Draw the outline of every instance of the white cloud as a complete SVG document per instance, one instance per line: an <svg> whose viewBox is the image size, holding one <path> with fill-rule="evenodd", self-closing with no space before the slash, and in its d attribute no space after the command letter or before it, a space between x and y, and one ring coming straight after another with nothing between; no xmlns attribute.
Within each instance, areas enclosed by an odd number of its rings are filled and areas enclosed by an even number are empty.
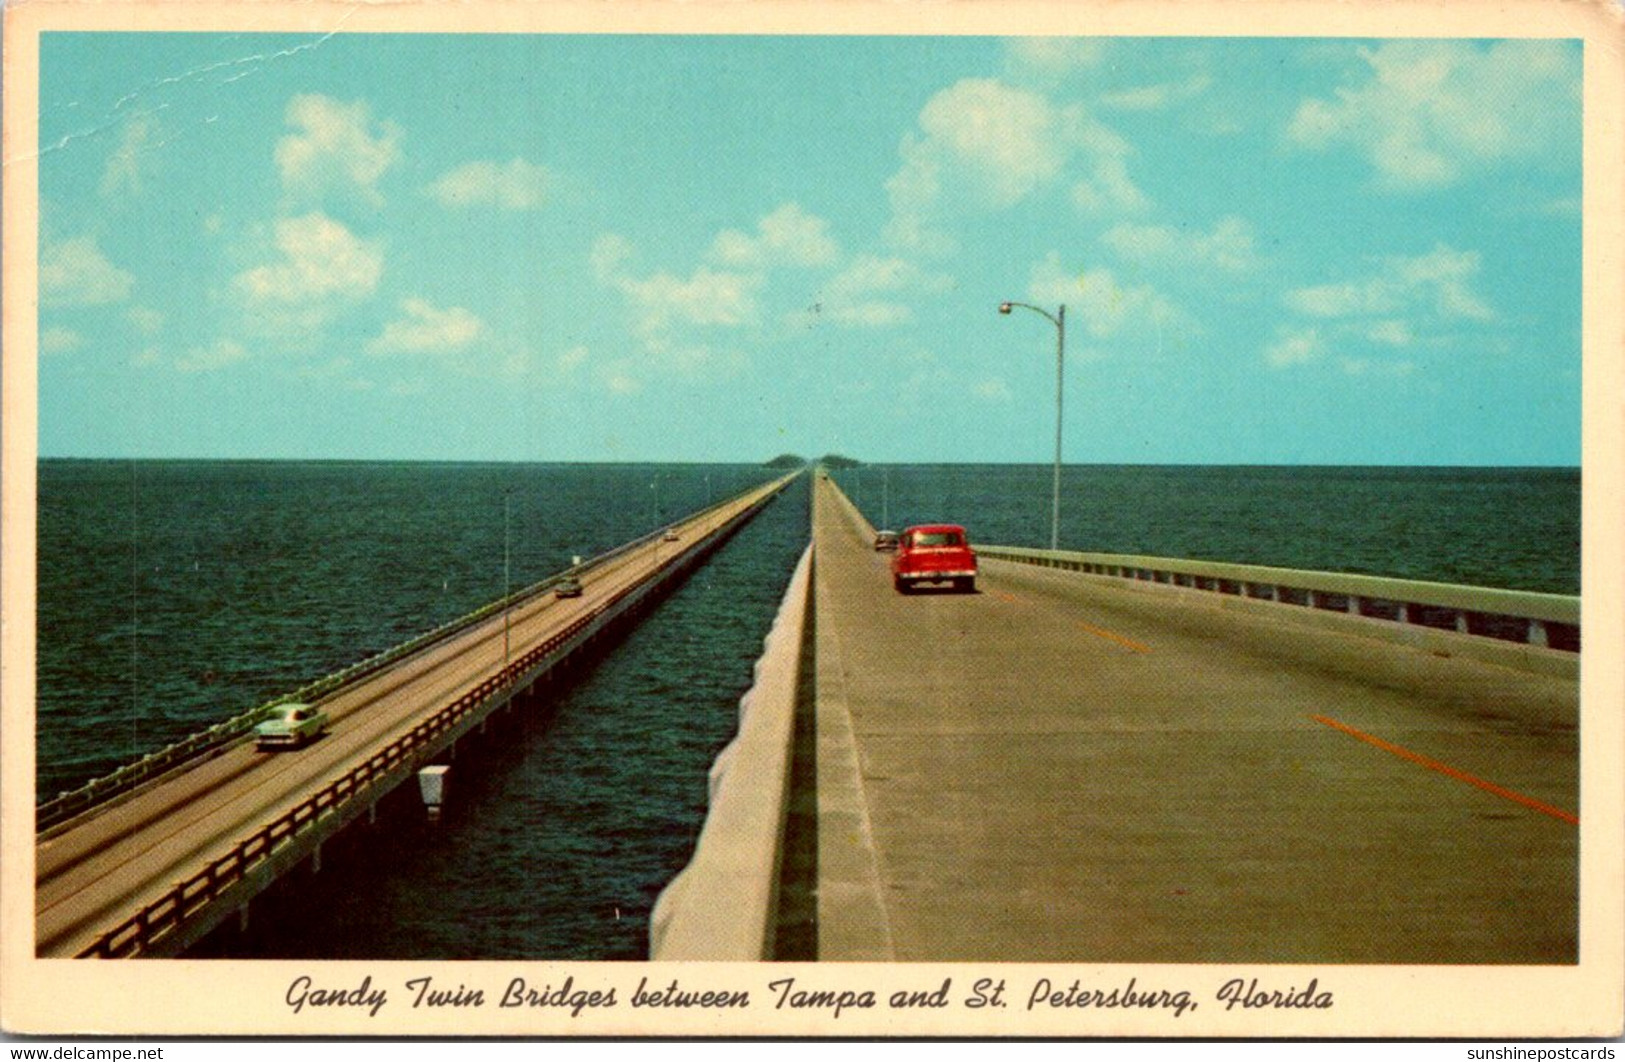
<svg viewBox="0 0 1625 1062"><path fill-rule="evenodd" d="M1126 161L1133 149L1121 137L1090 117L1080 105L1056 105L1045 94L992 79L970 78L935 94L919 115L920 134L906 134L900 146L901 167L886 183L893 215L885 235L894 246L931 254L948 254L954 243L940 228L943 208L967 204L990 210L1004 210L1065 180L1071 180L1073 202L1084 211L1143 210L1149 201L1130 177Z"/></svg>
<svg viewBox="0 0 1625 1062"><path fill-rule="evenodd" d="M135 328L144 335L153 335L162 329L165 319L164 315L160 312L145 306L133 306L127 313L127 317Z"/></svg>
<svg viewBox="0 0 1625 1062"><path fill-rule="evenodd" d="M1123 221L1102 235L1102 240L1124 258L1138 263L1213 267L1229 272L1243 272L1259 265L1250 225L1239 217L1229 216L1218 221L1211 232L1189 231L1171 226L1143 225Z"/></svg>
<svg viewBox="0 0 1625 1062"><path fill-rule="evenodd" d="M613 394L628 395L636 393L641 390L641 383L636 379L625 369L613 369L605 376L605 385Z"/></svg>
<svg viewBox="0 0 1625 1062"><path fill-rule="evenodd" d="M302 94L291 98L284 119L295 131L279 139L274 154L284 185L291 190L314 195L331 190L352 190L373 203L381 199L376 186L379 179L399 158L400 129L391 122L381 123L374 134L368 105L363 101L345 103L319 94Z"/></svg>
<svg viewBox="0 0 1625 1062"><path fill-rule="evenodd" d="M1004 380L998 377L989 377L979 381L972 386L972 393L977 397L990 402L1008 402L1012 400L1012 394Z"/></svg>
<svg viewBox="0 0 1625 1062"><path fill-rule="evenodd" d="M1323 340L1317 328L1292 328L1282 327L1277 329L1276 339L1264 352L1266 362L1273 368L1285 368L1311 362L1321 357L1324 352Z"/></svg>
<svg viewBox="0 0 1625 1062"><path fill-rule="evenodd" d="M567 374L571 373L585 363L588 357L588 349L584 346L578 345L567 350L557 358L557 368L563 373Z"/></svg>
<svg viewBox="0 0 1625 1062"><path fill-rule="evenodd" d="M485 205L511 210L535 209L543 205L554 179L545 167L515 158L506 163L487 161L469 162L446 173L428 188L429 195L448 207Z"/></svg>
<svg viewBox="0 0 1625 1062"><path fill-rule="evenodd" d="M186 354L176 359L175 368L183 372L200 372L216 370L247 359L248 353L241 343L231 339L221 338L211 345L204 347L194 347Z"/></svg>
<svg viewBox="0 0 1625 1062"><path fill-rule="evenodd" d="M762 269L781 264L806 267L830 265L840 253L837 244L829 234L827 221L802 209L798 204L790 202L760 219L755 235L731 229L718 233L710 252L711 259L727 267L739 269Z"/></svg>
<svg viewBox="0 0 1625 1062"><path fill-rule="evenodd" d="M1084 174L1072 185L1071 194L1074 204L1084 213L1140 213L1150 206L1150 200L1128 175L1127 161L1134 151L1128 142L1108 127L1078 114L1073 131L1082 149L1081 168Z"/></svg>
<svg viewBox="0 0 1625 1062"><path fill-rule="evenodd" d="M953 282L951 276L925 270L913 262L903 258L863 254L855 257L843 271L832 278L821 290L819 311L838 323L866 327L882 327L905 323L913 319L912 307L898 300L900 296L937 293L950 289Z"/></svg>
<svg viewBox="0 0 1625 1062"><path fill-rule="evenodd" d="M374 292L383 269L382 253L377 244L358 238L342 224L319 212L276 222L274 243L282 260L245 271L235 278L235 286L255 302L290 304L317 302L334 298L357 298Z"/></svg>
<svg viewBox="0 0 1625 1062"><path fill-rule="evenodd" d="M1192 333L1197 327L1186 314L1151 286L1120 283L1110 269L1100 268L1069 273L1062 270L1058 253L1052 252L1034 268L1028 294L1030 301L1053 313L1050 307L1065 303L1071 328L1083 328L1091 337L1102 338L1115 335L1129 328L1153 330L1159 338L1165 329Z"/></svg>
<svg viewBox="0 0 1625 1062"><path fill-rule="evenodd" d="M105 166L100 186L101 195L110 197L123 193L139 193L140 187L141 155L150 149L150 142L158 128L158 122L149 114L135 114L125 121L121 129L118 144Z"/></svg>
<svg viewBox="0 0 1625 1062"><path fill-rule="evenodd" d="M1358 50L1368 70L1359 82L1340 88L1333 98L1308 98L1299 107L1287 129L1288 140L1303 148L1318 151L1343 143L1366 155L1378 174L1378 185L1401 192L1449 186L1470 172L1514 160L1535 159L1557 148L1578 148L1579 49L1554 41L1499 41L1484 48L1471 42L1400 40Z"/></svg>
<svg viewBox="0 0 1625 1062"><path fill-rule="evenodd" d="M1286 293L1286 305L1306 316L1324 318L1383 317L1382 334L1393 337L1406 322L1393 316L1406 311L1425 313L1444 320L1492 321L1496 316L1492 308L1469 286L1480 270L1480 257L1476 252L1459 251L1440 243L1429 253L1415 257L1393 256L1385 259L1378 273L1356 280L1297 289Z"/></svg>
<svg viewBox="0 0 1625 1062"><path fill-rule="evenodd" d="M45 355L55 355L70 352L82 346L83 338L80 334L70 329L61 327L51 327L42 331L39 337L39 351Z"/></svg>
<svg viewBox="0 0 1625 1062"><path fill-rule="evenodd" d="M1413 342L1414 336L1408 323L1402 320L1390 319L1373 322L1366 332L1366 336L1372 341L1397 346L1404 346Z"/></svg>
<svg viewBox="0 0 1625 1062"><path fill-rule="evenodd" d="M1112 92L1100 97L1099 104L1114 109L1137 111L1156 110L1193 99L1207 91L1213 82L1210 76L1199 74L1181 82L1165 82Z"/></svg>
<svg viewBox="0 0 1625 1062"><path fill-rule="evenodd" d="M53 306L92 306L124 301L134 287L134 276L111 263L100 249L94 237L82 236L47 246L41 254L39 269L39 291L42 304Z"/></svg>
<svg viewBox="0 0 1625 1062"><path fill-rule="evenodd" d="M382 333L366 343L366 352L375 355L402 354L434 354L463 350L485 334L485 326L477 316L460 306L440 310L421 298L407 298L400 303L402 316L385 324Z"/></svg>
<svg viewBox="0 0 1625 1062"><path fill-rule="evenodd" d="M590 253L590 262L595 276L600 282L609 283L621 273L623 267L630 261L634 252L631 243L625 238L616 234L606 234L595 241Z"/></svg>
<svg viewBox="0 0 1625 1062"><path fill-rule="evenodd" d="M647 334L661 333L674 323L700 326L735 327L752 322L758 313L754 294L760 279L746 274L716 270L700 265L687 279L664 271L642 278L622 277L618 285L639 311L641 330Z"/></svg>
<svg viewBox="0 0 1625 1062"><path fill-rule="evenodd" d="M1006 43L1007 52L1015 67L1050 75L1062 75L1097 66L1104 60L1107 43L1106 38L1066 37L1021 37L1008 39Z"/></svg>
<svg viewBox="0 0 1625 1062"><path fill-rule="evenodd" d="M633 330L649 353L661 357L668 366L687 372L711 360L709 347L702 344L680 342L680 333L690 328L731 329L753 324L760 317L756 294L764 279L760 273L720 270L701 264L687 277L661 271L644 276L633 275L627 268L633 254L631 245L619 235L606 235L597 239L590 255L596 277L602 282L622 292L633 314Z"/></svg>
<svg viewBox="0 0 1625 1062"><path fill-rule="evenodd" d="M1125 160L1117 157L1103 157L1095 160L1091 175L1074 184L1071 193L1074 204L1082 211L1089 214L1100 214L1112 212L1140 213L1149 207L1150 201L1128 175Z"/></svg>
<svg viewBox="0 0 1625 1062"><path fill-rule="evenodd" d="M943 146L951 157L975 171L982 189L994 206L1010 206L1055 177L1066 160L1062 118L1046 98L1039 94L1009 87L994 79L965 79L934 96L922 110L918 121L929 140Z"/></svg>

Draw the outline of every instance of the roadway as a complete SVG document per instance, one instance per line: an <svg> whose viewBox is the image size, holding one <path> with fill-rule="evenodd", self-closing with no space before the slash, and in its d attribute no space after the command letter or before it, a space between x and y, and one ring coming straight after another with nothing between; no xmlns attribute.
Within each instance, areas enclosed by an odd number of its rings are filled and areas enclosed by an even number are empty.
<svg viewBox="0 0 1625 1062"><path fill-rule="evenodd" d="M1216 595L984 560L976 594L893 592L886 555L872 550L868 527L829 482L817 481L814 501L818 848L818 956L819 960L1347 963L1574 963L1578 956L1578 692L1574 681L1294 623L1289 605L1277 617L1217 608Z"/></svg>
<svg viewBox="0 0 1625 1062"><path fill-rule="evenodd" d="M260 752L248 741L93 812L37 844L35 854L36 953L43 956L74 955L106 929L170 889L171 885L346 772L419 721L502 669L506 659L516 658L622 590L641 581L780 484L776 482L745 494L730 504L676 524L678 543L653 541L584 572L582 597L562 600L546 592L509 609L507 637L501 612L321 700L332 721L325 736L300 751Z"/></svg>

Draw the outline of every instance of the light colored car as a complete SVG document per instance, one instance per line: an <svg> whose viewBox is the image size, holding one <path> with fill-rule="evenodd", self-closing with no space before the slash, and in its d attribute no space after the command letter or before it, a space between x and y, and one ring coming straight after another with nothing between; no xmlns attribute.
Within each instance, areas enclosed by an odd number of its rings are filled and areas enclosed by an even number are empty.
<svg viewBox="0 0 1625 1062"><path fill-rule="evenodd" d="M325 731L329 720L326 712L312 705L300 703L291 703L277 707L272 716L255 727L256 746L261 749L284 747L298 748L316 739Z"/></svg>
<svg viewBox="0 0 1625 1062"><path fill-rule="evenodd" d="M663 536L663 541L668 542L674 542L679 541L680 537L678 533L675 529L668 529Z"/></svg>
<svg viewBox="0 0 1625 1062"><path fill-rule="evenodd" d="M554 593L556 598L570 598L582 596L583 588L580 580L572 576L566 576L555 585Z"/></svg>
<svg viewBox="0 0 1625 1062"><path fill-rule="evenodd" d="M898 548L899 536L897 532L889 530L880 530L876 534L873 544L874 551L893 551Z"/></svg>

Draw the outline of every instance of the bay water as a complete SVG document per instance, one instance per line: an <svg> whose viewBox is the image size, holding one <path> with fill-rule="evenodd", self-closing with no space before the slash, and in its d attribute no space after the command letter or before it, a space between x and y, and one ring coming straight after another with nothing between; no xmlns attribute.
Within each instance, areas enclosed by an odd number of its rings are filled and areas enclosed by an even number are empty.
<svg viewBox="0 0 1625 1062"><path fill-rule="evenodd" d="M584 465L42 460L39 467L37 787L48 796L459 616L491 600L773 475L752 465ZM464 778L444 826L381 844L304 882L295 918L233 940L222 954L320 958L643 958L652 899L686 860L705 813L705 771L737 727L737 703L808 530L808 480L803 476L565 693L553 716ZM1580 479L1578 469L1301 468L1076 466L1063 469L1062 547L1366 573L1563 593L1579 591ZM979 543L1048 545L1051 469L1041 466L902 465L836 470L835 478L878 527L935 521L964 522Z"/></svg>

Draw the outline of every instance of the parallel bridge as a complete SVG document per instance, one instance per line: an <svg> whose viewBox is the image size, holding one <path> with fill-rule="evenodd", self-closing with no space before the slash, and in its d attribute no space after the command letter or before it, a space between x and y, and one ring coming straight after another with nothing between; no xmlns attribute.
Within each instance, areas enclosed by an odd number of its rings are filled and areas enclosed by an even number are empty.
<svg viewBox="0 0 1625 1062"><path fill-rule="evenodd" d="M416 641L376 666L357 669L318 700L332 720L325 736L297 753L258 752L243 725L211 743L206 735L184 744L178 763L156 756L163 773L111 788L85 810L67 797L68 817L42 830L36 848L36 953L42 956L175 956L232 915L246 918L248 902L293 865L320 858L322 842L359 817L374 815L379 799L438 757L452 755L458 738L499 710L526 705L549 681L558 665L595 642L717 547L790 482L787 476L674 524L675 543L659 531L575 569L585 589L581 598L555 599L548 580L465 623Z"/></svg>

